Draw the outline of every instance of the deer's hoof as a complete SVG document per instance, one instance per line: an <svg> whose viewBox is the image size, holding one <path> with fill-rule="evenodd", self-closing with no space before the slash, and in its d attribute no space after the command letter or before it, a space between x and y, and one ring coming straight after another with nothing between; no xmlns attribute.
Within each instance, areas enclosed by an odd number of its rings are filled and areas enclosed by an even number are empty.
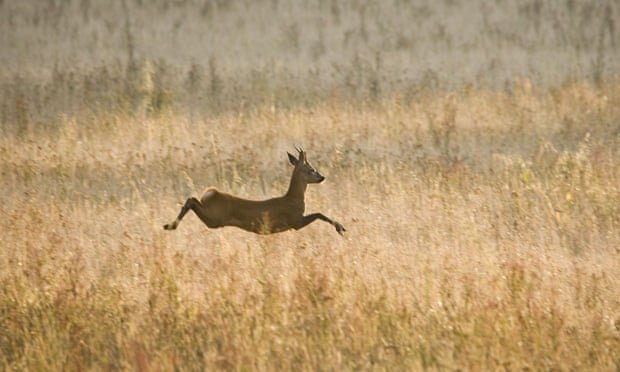
<svg viewBox="0 0 620 372"><path fill-rule="evenodd" d="M346 230L340 223L336 223L335 226L337 232L342 236L343 236L343 232L347 231Z"/></svg>

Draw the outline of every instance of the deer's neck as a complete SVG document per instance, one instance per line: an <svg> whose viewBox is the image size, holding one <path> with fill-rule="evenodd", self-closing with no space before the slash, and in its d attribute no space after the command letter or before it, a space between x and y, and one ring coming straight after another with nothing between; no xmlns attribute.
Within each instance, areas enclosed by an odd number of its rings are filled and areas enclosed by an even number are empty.
<svg viewBox="0 0 620 372"><path fill-rule="evenodd" d="M304 200L304 196L307 188L307 183L300 179L294 171L290 183L289 188L285 196L288 198L301 200L302 201Z"/></svg>

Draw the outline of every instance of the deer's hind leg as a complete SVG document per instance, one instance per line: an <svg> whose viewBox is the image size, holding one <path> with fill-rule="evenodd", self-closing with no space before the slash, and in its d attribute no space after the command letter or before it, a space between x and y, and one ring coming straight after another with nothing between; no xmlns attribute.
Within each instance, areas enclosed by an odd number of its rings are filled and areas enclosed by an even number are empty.
<svg viewBox="0 0 620 372"><path fill-rule="evenodd" d="M187 199L180 212L176 219L172 223L166 224L162 227L166 230L172 230L176 229L178 225L183 218L189 210L193 210L197 214L200 219L204 221L205 219L204 207L202 205L196 198L192 197Z"/></svg>

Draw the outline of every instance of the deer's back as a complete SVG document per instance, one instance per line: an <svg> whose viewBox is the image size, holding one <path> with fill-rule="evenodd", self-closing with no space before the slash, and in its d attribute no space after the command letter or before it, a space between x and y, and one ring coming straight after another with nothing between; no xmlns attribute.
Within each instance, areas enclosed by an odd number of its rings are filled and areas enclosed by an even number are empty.
<svg viewBox="0 0 620 372"><path fill-rule="evenodd" d="M210 220L213 226L223 226L230 225L239 227L249 231L260 233L269 233L287 230L299 219L302 218L304 210L304 201L294 200L284 197L278 197L261 201L244 199L211 188L206 191L201 199L201 201Z"/></svg>

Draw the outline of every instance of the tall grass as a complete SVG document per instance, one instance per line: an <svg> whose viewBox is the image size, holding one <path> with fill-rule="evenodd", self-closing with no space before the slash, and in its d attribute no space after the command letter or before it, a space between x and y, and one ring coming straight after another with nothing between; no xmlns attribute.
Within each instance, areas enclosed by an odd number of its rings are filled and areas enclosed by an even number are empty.
<svg viewBox="0 0 620 372"><path fill-rule="evenodd" d="M146 1L98 2L83 0L33 2L0 0L0 216L0 370L559 370L616 370L620 369L620 109L618 5L613 1L501 2L447 0L442 2L374 1ZM262 199L284 193L291 171L284 152L301 145L328 182L308 187L307 209L332 216L348 228L343 239L328 225L317 223L301 230L260 237L231 227L209 230L191 213L174 233L161 228L177 214L182 201L211 185L246 198Z"/></svg>
<svg viewBox="0 0 620 372"><path fill-rule="evenodd" d="M200 369L390 370L399 369L618 369L620 360L620 280L617 260L620 243L620 131L620 84L611 80L596 87L579 83L540 89L522 80L503 92L470 88L446 94L427 94L409 100L399 94L362 107L335 99L306 108L281 109L270 105L199 119L172 108L155 115L84 113L59 117L54 129L26 126L18 133L5 132L0 138L1 214L4 231L0 238L0 366L10 370L140 369L145 370ZM209 230L190 214L176 232L164 232L160 226L176 215L180 202L211 184L244 197L263 198L284 192L291 171L284 153L295 145L304 146L315 166L328 177L326 183L308 188L308 211L319 210L341 221L348 229L344 240L328 225L316 223L302 230L261 237L233 228Z"/></svg>

